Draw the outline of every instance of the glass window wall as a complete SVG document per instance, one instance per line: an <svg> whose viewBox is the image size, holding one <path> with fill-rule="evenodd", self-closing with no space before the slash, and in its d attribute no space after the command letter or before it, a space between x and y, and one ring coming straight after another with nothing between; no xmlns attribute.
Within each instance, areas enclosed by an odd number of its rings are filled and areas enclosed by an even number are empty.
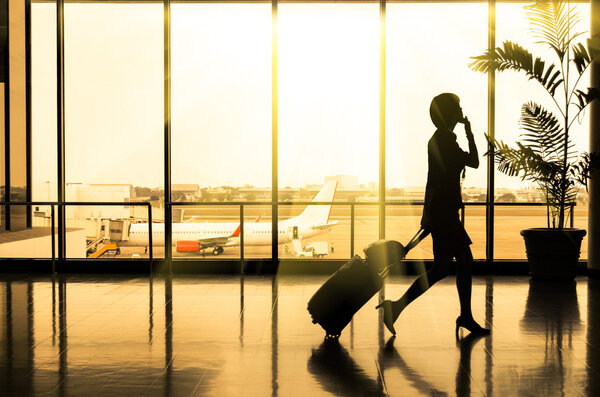
<svg viewBox="0 0 600 397"><path fill-rule="evenodd" d="M324 222L312 222L312 227L326 227L329 234L301 242L301 250L309 243L326 243L329 258L345 259L379 237L378 205L360 205L379 201L380 156L385 156L386 210L386 237L406 242L419 227L427 166L426 146L433 129L428 112L431 99L440 92L456 92L475 132L481 163L477 170L468 169L463 184L463 201L484 204L467 206L465 224L472 237L475 259L485 259L485 226L490 221L495 225L496 258L522 258L521 237L507 225L543 225L546 220L544 207L497 207L495 219L485 219L487 177L484 134L487 123L487 77L469 70L470 57L483 53L487 46L488 3L388 3L382 16L379 3L281 3L274 9L271 3L172 3L170 20L171 48L163 52L164 12L163 3L66 3L65 8L65 103L66 189L68 201L151 201L154 221L162 222L165 204L173 204L173 242L186 224L239 223L239 203L264 201L263 205L245 205L244 228L263 223L270 231L272 188L277 188L279 201L303 203L277 206L279 223L301 215L313 200L355 202L356 206L334 205ZM32 6L33 200L56 200L57 176L56 138L56 5L40 1ZM519 138L518 120L522 102L544 96L532 84L509 72L496 76L496 137L510 143ZM77 206L67 209L68 228L87 230L111 229L110 221L126 220L131 224L148 223L147 209L125 205L118 207ZM497 45L506 39L532 46L521 3L497 3ZM541 199L535 188L495 171L495 201L525 203ZM171 182L171 197L164 197L164 103L171 104ZM586 150L588 121L586 113L574 126L572 137L578 149ZM256 250L248 239L244 258L270 258L271 244ZM585 192L575 210L575 226L586 227ZM163 96L165 58L171 61L171 96ZM428 239L409 255L414 259L432 257ZM277 167L272 169L272 123L277 123ZM589 25L589 4L576 3L584 29ZM385 41L385 87L381 87L381 42ZM119 255L142 257L148 254L143 245ZM282 237L279 247L279 258L295 257L286 245ZM379 153L380 122L385 122L385 153ZM335 183L335 195L317 195L329 183ZM467 148L461 125L456 130L460 146ZM164 224L158 224L156 242L164 241ZM239 245L229 252L235 260L241 257ZM198 201L198 206L175 206L182 201ZM99 235L89 235L84 236L86 246ZM201 202L224 202L224 206L205 205Z"/></svg>

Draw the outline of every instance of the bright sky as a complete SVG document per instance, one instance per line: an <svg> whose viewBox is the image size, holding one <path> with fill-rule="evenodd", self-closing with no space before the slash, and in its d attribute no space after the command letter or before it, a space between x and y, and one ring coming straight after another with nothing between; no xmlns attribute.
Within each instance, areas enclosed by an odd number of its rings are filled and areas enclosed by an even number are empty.
<svg viewBox="0 0 600 397"><path fill-rule="evenodd" d="M196 183L202 186L243 185L270 186L271 177L271 4L219 4L172 4L172 183ZM379 4L280 4L278 21L279 119L279 183L281 187L323 183L325 176L339 174L357 175L361 184L378 180L379 78ZM67 182L122 183L154 187L163 186L163 4L112 4L65 4L66 146ZM483 132L486 128L486 77L468 69L469 57L481 54L487 45L487 6L483 4L418 4L396 3L387 5L386 172L388 187L423 186L427 175L426 144L434 129L428 117L429 101L440 92L456 92L476 134L480 155L485 151ZM56 180L56 118L55 5L46 3L33 3L33 71L34 183ZM498 137L511 142L518 136L517 122L522 102L543 97L543 93L519 75L508 73L498 76L496 129ZM508 38L534 49L520 4L497 4L497 44ZM467 172L466 186L485 186L485 160L478 170ZM573 137L579 147L587 149L587 117ZM496 186L519 187L519 179L498 176ZM589 30L589 5L577 4L583 18L582 29ZM460 125L456 131L464 145L464 133Z"/></svg>

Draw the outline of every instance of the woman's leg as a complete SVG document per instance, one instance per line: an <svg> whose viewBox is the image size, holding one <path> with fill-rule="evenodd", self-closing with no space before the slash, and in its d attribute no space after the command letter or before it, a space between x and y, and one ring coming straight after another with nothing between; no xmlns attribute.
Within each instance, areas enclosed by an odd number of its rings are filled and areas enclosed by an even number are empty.
<svg viewBox="0 0 600 397"><path fill-rule="evenodd" d="M471 320L472 318L471 302L472 288L472 276L473 258L470 246L466 245L456 253L457 265L457 271L456 284L458 292L460 305L460 316L467 320Z"/></svg>
<svg viewBox="0 0 600 397"><path fill-rule="evenodd" d="M408 289L401 298L396 301L392 301L386 300L375 308L383 307L384 311L384 323L390 332L395 335L394 323L400 314L409 304L420 296L438 281L447 276L449 268L453 258L450 254L444 255L434 255L434 263L431 269L417 278Z"/></svg>
<svg viewBox="0 0 600 397"><path fill-rule="evenodd" d="M431 269L417 278L401 298L394 302L393 303L398 315L412 302L420 296L438 281L446 277L453 259L451 255L439 255L434 256L434 262Z"/></svg>
<svg viewBox="0 0 600 397"><path fill-rule="evenodd" d="M471 306L472 284L472 277L473 257L469 246L467 245L457 251L456 258L458 263L456 283L460 302L460 316L457 320L457 338L459 326L465 327L467 329L472 333L482 335L486 335L490 333L489 329L482 328L473 318Z"/></svg>

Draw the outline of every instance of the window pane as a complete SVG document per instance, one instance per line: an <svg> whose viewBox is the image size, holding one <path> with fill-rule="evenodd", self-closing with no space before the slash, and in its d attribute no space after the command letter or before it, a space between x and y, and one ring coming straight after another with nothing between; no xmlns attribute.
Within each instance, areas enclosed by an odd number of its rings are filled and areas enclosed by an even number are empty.
<svg viewBox="0 0 600 397"><path fill-rule="evenodd" d="M574 223L574 227L588 230L588 204L586 199L582 204L578 204L574 209L574 217L573 221ZM584 260L588 260L588 238L587 233L582 242L580 259Z"/></svg>
<svg viewBox="0 0 600 397"><path fill-rule="evenodd" d="M551 97L539 83L530 80L522 73L509 71L496 74L496 138L512 146L524 131L518 127L522 105L533 100L562 119ZM525 258L524 245L518 231L524 228L535 227L547 227L548 221L545 207L534 208L526 207L508 207L496 210L495 225L495 259ZM530 25L523 7L529 3L497 4L496 13L497 45L501 46L504 41L513 41L548 62L558 63L557 56L552 50L541 44L536 44L540 40L530 33ZM496 170L495 187L496 201L507 202L544 202L545 198L536 185L516 177L509 177ZM589 113L585 112L572 126L569 133L576 150L587 151L589 142ZM570 6L576 8L582 20L575 29L586 33L574 40L585 44L589 37L590 15L590 5L582 3L571 3ZM576 227L587 228L587 215L582 222L581 217L587 213L587 194L583 189L578 196L578 206L576 210ZM581 79L581 89L585 89L589 81L589 73L585 72ZM587 258L587 237L582 244L582 258ZM576 73L572 71L570 79L576 78ZM557 95L559 103L562 95ZM571 114L576 110L573 106Z"/></svg>
<svg viewBox="0 0 600 397"><path fill-rule="evenodd" d="M270 4L172 4L172 162L173 200L236 201L252 198L250 188L261 188L261 194L254 193L255 199L271 188L271 9ZM194 197L183 197L178 190L190 184L202 190Z"/></svg>
<svg viewBox="0 0 600 397"><path fill-rule="evenodd" d="M386 238L396 240L405 245L410 241L419 229L422 212L422 206L396 205L387 205L386 210ZM465 228L467 229L473 243L471 247L474 258L485 258L485 206L478 206L468 205L465 207L464 220ZM416 247L408 253L407 259L433 259L433 254L432 241L429 235Z"/></svg>
<svg viewBox="0 0 600 397"><path fill-rule="evenodd" d="M486 207L482 205L465 205L464 221L464 225L473 243L470 248L471 248L474 259L486 259Z"/></svg>
<svg viewBox="0 0 600 397"><path fill-rule="evenodd" d="M526 227L546 227L547 223L547 214L545 206L497 206L495 209L494 240L494 259L526 259L526 255L524 241L519 231Z"/></svg>
<svg viewBox="0 0 600 397"><path fill-rule="evenodd" d="M467 168L463 186L463 201L477 201L482 194L485 200L486 184L486 167L483 157L486 147L484 133L487 123L487 89L486 76L471 71L468 66L471 57L484 50L487 45L487 4L439 4L392 3L387 5L386 17L386 201L423 201L428 170L427 143L435 129L429 115L430 102L439 93L448 92L458 94L464 113L470 120L479 152L480 164L478 169ZM402 231L400 241L408 239L414 235L420 226L420 212L415 207L402 208L403 216L394 215L400 208L387 211L394 226L410 213L410 228L407 223L398 224ZM459 145L466 151L468 146L463 126L459 124L455 129ZM431 254L415 250L408 256L426 258ZM392 238L395 232L389 224L386 229L393 234L385 236ZM467 232L476 224L467 222ZM481 253L476 249L475 258L482 258ZM485 245L485 240L476 243Z"/></svg>
<svg viewBox="0 0 600 397"><path fill-rule="evenodd" d="M487 124L487 90L486 77L471 71L468 66L469 58L487 47L487 4L437 4L388 4L386 26L387 68L386 105L386 138L387 188L391 197L399 196L408 199L423 198L427 175L427 143L435 129L429 115L429 108L432 98L443 92L455 92L460 98L464 114L470 119L480 155L485 151L485 140L483 134ZM482 160L480 167L476 170L468 168L464 187L476 186L485 194L486 178L485 164ZM466 139L462 125L458 125L455 130L459 143L463 149L467 150ZM404 189L404 191L389 191L395 188Z"/></svg>
<svg viewBox="0 0 600 397"><path fill-rule="evenodd" d="M161 4L92 4L70 3L65 5L65 119L67 201L137 201L136 187L155 191L149 197L143 196L140 200L154 199L156 203L155 219L163 219L162 198L164 174L163 173L163 8ZM110 209L87 206L67 209L67 226L86 229L86 241L90 243L101 237L101 233L90 225L103 219L147 223L146 212L138 218L128 207L114 207Z"/></svg>
<svg viewBox="0 0 600 397"><path fill-rule="evenodd" d="M271 4L172 4L172 35L172 200L177 201L271 201ZM181 207L185 212L181 225L173 224L174 244L184 235L198 229L199 239L206 242L205 248L195 253L174 251L175 256L208 258L221 257L240 258L239 236L226 235L239 226L239 206L200 206L196 207ZM247 214L246 245L253 245L244 253L248 257L271 257L270 209L249 206L244 209ZM263 216L258 226L252 223L259 215ZM260 230L259 247L253 241ZM199 224L208 221L211 226ZM213 240L218 235L222 240Z"/></svg>
<svg viewBox="0 0 600 397"><path fill-rule="evenodd" d="M56 138L56 9L53 3L33 3L31 7L31 55L32 91L32 201L47 201L56 200L57 187ZM2 257L51 258L51 210L49 206L32 206L32 229L21 231L11 236L11 240L2 244ZM12 209L13 217L18 217L17 212L25 211L27 207L19 206ZM14 196L12 200L23 201L24 196L20 199ZM0 208L3 214L5 208ZM3 170L0 178L4 177Z"/></svg>
<svg viewBox="0 0 600 397"><path fill-rule="evenodd" d="M31 48L32 92L32 200L37 201L53 201L57 199L57 76L56 69L57 65L56 56L56 5L51 3L33 3L31 12L32 40ZM38 220L34 214L33 221L35 227Z"/></svg>
<svg viewBox="0 0 600 397"><path fill-rule="evenodd" d="M396 240L405 245L409 242L419 229L423 205L386 205L386 239ZM428 237L422 241L412 250L407 255L407 259L433 259L432 240Z"/></svg>
<svg viewBox="0 0 600 397"><path fill-rule="evenodd" d="M12 202L27 201L27 191L29 187L27 156L28 149L26 99L27 95L26 74L26 25L25 18L26 2L22 0L15 0L8 3L8 18L10 22L6 33L8 38L7 61L5 65L9 70L6 76L8 80L2 86L3 93L7 83L9 88L10 94L2 99L2 106L7 103L9 110L4 116L8 119L8 129L4 131L9 145L8 150L9 170L9 186L8 197ZM10 216L10 227L12 231L22 230L28 228L27 206L13 206L8 209Z"/></svg>
<svg viewBox="0 0 600 397"><path fill-rule="evenodd" d="M494 241L494 259L525 259L526 255L523 237L519 234L523 228L547 227L548 221L548 214L545 206L517 206L497 206L495 210ZM574 227L587 229L588 215L588 211L587 206L575 206ZM588 255L587 236L582 240L580 259L586 260ZM571 216L569 208L567 210L567 216ZM570 219L566 220L569 224Z"/></svg>
<svg viewBox="0 0 600 397"><path fill-rule="evenodd" d="M280 4L278 10L279 180L282 200L305 200L302 190L321 185L330 178L338 181L338 200L355 200L376 199L377 190L373 185L378 181L379 81L379 8L377 4Z"/></svg>

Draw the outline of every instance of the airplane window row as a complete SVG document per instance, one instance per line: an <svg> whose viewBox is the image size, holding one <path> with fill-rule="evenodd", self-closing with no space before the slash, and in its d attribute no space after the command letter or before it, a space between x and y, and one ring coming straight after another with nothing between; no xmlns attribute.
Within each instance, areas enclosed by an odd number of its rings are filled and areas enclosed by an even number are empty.
<svg viewBox="0 0 600 397"><path fill-rule="evenodd" d="M233 231L222 232L218 231L208 231L204 233L213 234L233 234ZM267 231L247 231L246 233L268 234L272 232L269 230L265 230ZM133 235L138 234L146 234L149 232L147 231L133 231L129 233ZM173 234L192 234L195 232L174 231ZM279 234L284 234L287 233L283 230L279 230ZM160 231L155 230L154 233L158 233Z"/></svg>

